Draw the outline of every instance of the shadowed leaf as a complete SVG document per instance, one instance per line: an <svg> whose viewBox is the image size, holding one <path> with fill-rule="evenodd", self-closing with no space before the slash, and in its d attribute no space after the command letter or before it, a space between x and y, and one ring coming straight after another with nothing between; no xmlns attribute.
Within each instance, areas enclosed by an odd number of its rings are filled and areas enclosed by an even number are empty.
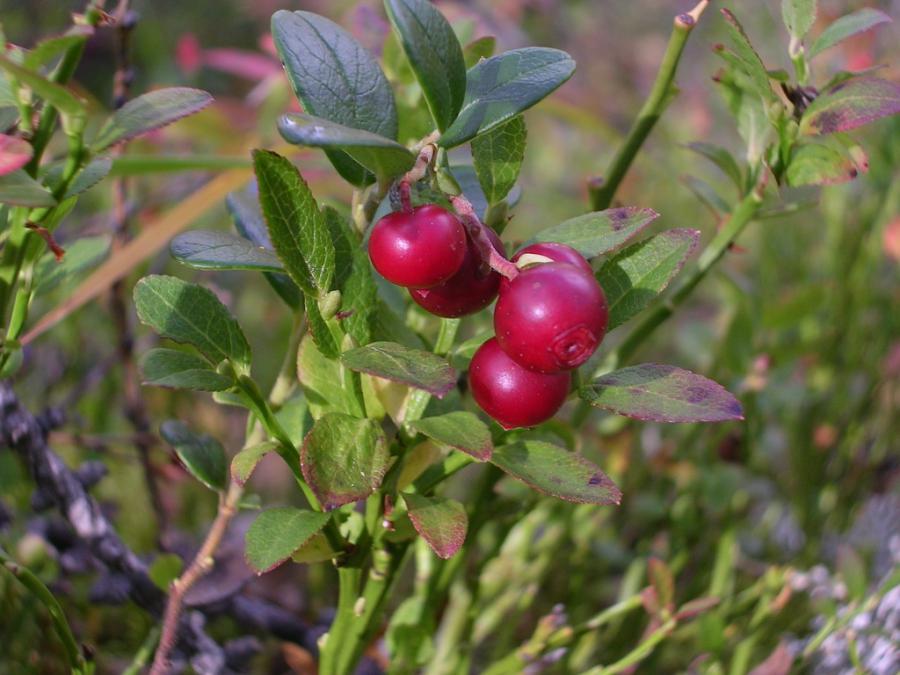
<svg viewBox="0 0 900 675"><path fill-rule="evenodd" d="M324 527L330 517L329 514L290 507L268 509L259 514L247 532L245 540L245 554L248 564L259 574L270 572L288 559Z"/></svg>
<svg viewBox="0 0 900 675"><path fill-rule="evenodd" d="M556 445L539 441L520 441L495 448L490 462L500 469L538 491L569 502L607 505L620 503L621 492L604 473L601 469L588 460Z"/></svg>
<svg viewBox="0 0 900 675"><path fill-rule="evenodd" d="M206 391L222 391L234 386L233 380L212 370L207 362L199 356L178 350L158 348L148 351L142 360L141 367L145 385Z"/></svg>
<svg viewBox="0 0 900 675"><path fill-rule="evenodd" d="M199 434L192 431L182 422L177 420L168 420L161 425L160 434L166 442L170 444L187 470L198 480L211 489L220 491L225 489L227 482L227 468L224 449L216 439L207 434Z"/></svg>
<svg viewBox="0 0 900 675"><path fill-rule="evenodd" d="M493 447L489 428L473 413L456 411L444 415L417 420L411 424L413 428L439 443L455 448L472 456L480 461L486 461L490 459Z"/></svg>
<svg viewBox="0 0 900 675"><path fill-rule="evenodd" d="M614 251L639 233L660 215L651 209L635 207L623 207L589 213L569 219L553 227L540 231L532 238L531 242L556 242L565 244L574 248L587 258L593 257Z"/></svg>
<svg viewBox="0 0 900 675"><path fill-rule="evenodd" d="M178 235L170 244L170 252L175 259L188 266L197 269L226 270L248 270L278 272L283 271L282 263L273 251L254 244L246 239L227 233L215 231L195 230Z"/></svg>
<svg viewBox="0 0 900 675"><path fill-rule="evenodd" d="M422 389L440 398L456 385L457 374L446 359L430 352L408 348L398 343L386 342L373 342L371 344L344 352L341 356L342 363L352 370L403 383L415 388Z"/></svg>
<svg viewBox="0 0 900 675"><path fill-rule="evenodd" d="M234 456L231 463L231 475L233 480L241 486L245 485L261 460L270 452L277 451L279 444L273 441L268 441L242 449Z"/></svg>
<svg viewBox="0 0 900 675"><path fill-rule="evenodd" d="M471 147L474 166L481 186L487 200L491 204L495 204L503 200L514 186L519 174L525 151L527 133L524 118L518 115L488 132L480 135L473 139Z"/></svg>
<svg viewBox="0 0 900 675"><path fill-rule="evenodd" d="M800 132L808 134L826 134L851 130L869 123L875 120L900 113L900 84L872 77L860 77L844 82L824 92L811 103L804 113L800 123Z"/></svg>
<svg viewBox="0 0 900 675"><path fill-rule="evenodd" d="M465 540L468 523L465 507L457 501L448 499L428 498L415 494L403 494L403 498L406 503L410 520L416 530L439 558L448 559L458 552Z"/></svg>
<svg viewBox="0 0 900 675"><path fill-rule="evenodd" d="M699 375L670 365L652 364L643 364L622 369L600 377L579 389L579 396L592 405L624 416L647 421L674 423L699 422L717 422L743 419L742 407L735 397L719 384Z"/></svg>
<svg viewBox="0 0 900 675"><path fill-rule="evenodd" d="M0 203L28 207L50 207L57 204L51 193L42 185L36 181L23 170L19 169L0 176Z"/></svg>
<svg viewBox="0 0 900 675"><path fill-rule="evenodd" d="M724 148L710 143L700 142L691 142L686 147L713 162L725 175L729 177L738 189L742 189L742 180L741 170L736 161L730 152Z"/></svg>

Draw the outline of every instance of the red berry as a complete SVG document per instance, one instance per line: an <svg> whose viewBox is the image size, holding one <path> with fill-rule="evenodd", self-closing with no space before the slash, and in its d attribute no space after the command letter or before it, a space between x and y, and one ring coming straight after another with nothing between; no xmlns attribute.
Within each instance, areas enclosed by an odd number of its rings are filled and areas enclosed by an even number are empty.
<svg viewBox="0 0 900 675"><path fill-rule="evenodd" d="M575 368L587 361L601 342L607 325L608 313L605 296L594 276L569 263L543 263L522 270L501 293L495 309L494 326L498 342L505 352L523 367L543 373L552 373Z"/></svg>
<svg viewBox="0 0 900 675"><path fill-rule="evenodd" d="M538 373L523 368L507 356L494 337L481 346L472 359L469 370L469 385L475 400L480 407L506 429L534 426L552 417L564 403L570 389L571 377L568 372L549 374Z"/></svg>
<svg viewBox="0 0 900 675"><path fill-rule="evenodd" d="M368 248L371 261L376 270L388 280L398 285L416 288L433 286L449 279L459 270L466 253L466 236L464 228L455 215L437 205L432 204L418 207L409 212L401 211L390 213L377 222L371 231Z"/></svg>
<svg viewBox="0 0 900 675"><path fill-rule="evenodd" d="M534 254L544 256L551 259L552 261L572 264L582 269L589 274L593 275L593 270L587 260L575 249L567 245L555 242L540 242L528 246L520 250L512 257L511 262L517 262L524 254ZM501 291L505 290L509 283L507 278L503 277L501 281Z"/></svg>
<svg viewBox="0 0 900 675"><path fill-rule="evenodd" d="M410 295L415 302L428 311L438 316L450 318L471 314L489 305L497 295L500 284L501 275L487 267L486 261L474 243L469 238L465 256L462 265L457 273L444 283L425 289L410 289ZM486 228L488 236L498 252L503 253L503 244L497 235L491 230Z"/></svg>

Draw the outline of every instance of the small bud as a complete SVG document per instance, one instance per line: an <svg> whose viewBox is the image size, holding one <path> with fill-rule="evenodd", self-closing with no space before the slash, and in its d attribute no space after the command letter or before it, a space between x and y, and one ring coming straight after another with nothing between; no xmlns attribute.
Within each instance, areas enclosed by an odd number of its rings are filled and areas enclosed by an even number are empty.
<svg viewBox="0 0 900 675"><path fill-rule="evenodd" d="M219 363L216 369L216 372L221 375L234 379L237 375L231 362L226 359Z"/></svg>
<svg viewBox="0 0 900 675"><path fill-rule="evenodd" d="M333 318L340 308L342 297L340 290L335 290L328 293L318 301L318 307L323 319L327 320Z"/></svg>

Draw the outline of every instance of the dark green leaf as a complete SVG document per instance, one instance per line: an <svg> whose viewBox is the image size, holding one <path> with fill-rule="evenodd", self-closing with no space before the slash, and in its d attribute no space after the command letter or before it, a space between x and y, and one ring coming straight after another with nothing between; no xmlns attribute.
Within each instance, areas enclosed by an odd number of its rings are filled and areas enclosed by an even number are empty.
<svg viewBox="0 0 900 675"><path fill-rule="evenodd" d="M99 152L114 145L168 125L182 118L196 113L209 105L213 100L211 95L204 91L183 87L172 87L149 92L129 101L114 113L98 134L92 145L92 152Z"/></svg>
<svg viewBox="0 0 900 675"><path fill-rule="evenodd" d="M580 397L594 406L608 410L624 416L642 420L669 423L692 422L714 422L743 419L742 407L735 397L720 385L699 375L673 366L656 364L643 364L622 369L600 377L579 390Z"/></svg>
<svg viewBox="0 0 900 675"><path fill-rule="evenodd" d="M248 367L250 362L250 348L238 323L212 291L198 285L188 283L174 277L153 275L141 279L134 288L134 300L139 319L164 337L194 346L214 364L228 358L240 366Z"/></svg>
<svg viewBox="0 0 900 675"><path fill-rule="evenodd" d="M466 95L463 106L457 118L441 137L439 143L445 147L454 147L490 130L542 100L570 78L575 68L575 62L563 51L545 48L525 48L510 51L480 62L468 71Z"/></svg>
<svg viewBox="0 0 900 675"><path fill-rule="evenodd" d="M308 186L292 163L285 158L273 152L256 149L253 154L255 170L260 192L260 202L272 242L288 273L297 285L307 294L317 297L329 291L334 269L334 248L323 216Z"/></svg>
<svg viewBox="0 0 900 675"><path fill-rule="evenodd" d="M681 269L693 251L699 238L699 231L687 229L670 229L626 248L604 263L596 274L598 281L605 292L609 308L608 330L615 328L648 306L668 285Z"/></svg>
<svg viewBox="0 0 900 675"><path fill-rule="evenodd" d="M301 466L304 477L325 508L329 510L367 497L379 487L390 462L390 458L385 437L377 421L369 419L358 419L342 413L328 413L317 421L303 442L301 453Z"/></svg>
<svg viewBox="0 0 900 675"><path fill-rule="evenodd" d="M456 386L457 374L446 359L430 352L408 348L398 343L386 342L374 342L365 346L350 350L341 354L341 360L344 365L352 370L403 383L412 387L424 390L440 398Z"/></svg>
<svg viewBox="0 0 900 675"><path fill-rule="evenodd" d="M462 411L455 411L444 415L417 420L411 424L413 428L439 443L455 448L472 456L480 461L486 461L490 459L493 447L489 428L474 414Z"/></svg>
<svg viewBox="0 0 900 675"><path fill-rule="evenodd" d="M815 134L826 134L851 130L869 123L880 118L900 113L900 84L872 77L853 78L824 92L811 103L804 113L800 123L800 133Z"/></svg>
<svg viewBox="0 0 900 675"><path fill-rule="evenodd" d="M29 176L25 171L20 169L0 176L0 203L28 207L52 207L57 203L50 192L42 185Z"/></svg>
<svg viewBox="0 0 900 675"><path fill-rule="evenodd" d="M740 23L731 11L723 8L721 11L726 20L728 31L735 51L733 53L742 72L746 75L753 87L754 91L767 101L773 101L778 99L771 87L766 69Z"/></svg>
<svg viewBox="0 0 900 675"><path fill-rule="evenodd" d="M273 247L256 195L245 191L236 191L226 196L226 206L232 217L237 231L243 237L255 245L273 251ZM287 274L264 273L266 279L279 296L294 310L300 310L303 306L303 294Z"/></svg>
<svg viewBox="0 0 900 675"><path fill-rule="evenodd" d="M730 204L710 185L704 181L692 175L683 175L680 179L694 194L697 198L713 212L717 216L729 213L731 208Z"/></svg>
<svg viewBox="0 0 900 675"><path fill-rule="evenodd" d="M858 164L841 144L803 143L796 146L793 150L785 174L787 185L794 187L809 185L824 185L842 183L854 179L862 171L867 170L867 163Z"/></svg>
<svg viewBox="0 0 900 675"><path fill-rule="evenodd" d="M183 233L174 238L170 244L170 252L175 259L188 266L197 269L228 270L248 270L278 272L283 271L282 263L272 250L255 245L246 239L232 234L216 231L195 230Z"/></svg>
<svg viewBox="0 0 900 675"><path fill-rule="evenodd" d="M366 249L362 244L359 237L347 220L334 209L326 206L323 212L335 249L335 270L334 285L342 294L340 321L342 329L353 337L358 344L366 344L371 340L370 318L375 308L377 291Z"/></svg>
<svg viewBox="0 0 900 675"><path fill-rule="evenodd" d="M873 8L863 8L857 11L839 18L826 28L813 43L808 52L808 58L812 58L818 54L852 36L869 30L878 25L891 22L891 18L886 14Z"/></svg>
<svg viewBox="0 0 900 675"><path fill-rule="evenodd" d="M299 549L323 528L330 518L329 514L289 507L271 509L261 512L248 530L245 539L245 554L248 564L259 574L270 572L290 558L293 553Z"/></svg>
<svg viewBox="0 0 900 675"><path fill-rule="evenodd" d="M328 324L321 314L318 305L315 300L311 299L306 303L306 312L310 333L316 345L321 353L326 357L330 359L337 359L340 355L340 350Z"/></svg>
<svg viewBox="0 0 900 675"><path fill-rule="evenodd" d="M688 148L706 158L715 164L725 175L729 177L738 189L742 189L743 181L741 170L736 161L730 152L724 148L710 143L700 142L694 142L687 145Z"/></svg>
<svg viewBox="0 0 900 675"><path fill-rule="evenodd" d="M147 352L142 361L141 366L145 384L156 386L204 391L221 391L231 388L234 384L233 380L212 370L205 360L193 354L173 349L157 348Z"/></svg>
<svg viewBox="0 0 900 675"><path fill-rule="evenodd" d="M538 491L569 502L607 505L620 503L621 492L604 473L601 469L588 460L561 447L546 442L525 440L495 448L491 462L513 477Z"/></svg>
<svg viewBox="0 0 900 675"><path fill-rule="evenodd" d="M241 486L244 486L250 478L255 469L264 456L273 451L277 451L279 444L273 441L267 441L248 447L244 448L233 457L231 464L231 475L233 480Z"/></svg>
<svg viewBox="0 0 900 675"><path fill-rule="evenodd" d="M466 69L462 49L450 25L429 0L385 0L384 4L389 18L400 39L404 51L423 91L427 103L439 131L443 131L453 122L462 106L466 91Z"/></svg>
<svg viewBox="0 0 900 675"><path fill-rule="evenodd" d="M668 565L663 561L652 556L648 561L648 576L651 585L656 592L657 600L661 608L665 609L670 613L674 608L674 577L672 572Z"/></svg>
<svg viewBox="0 0 900 675"><path fill-rule="evenodd" d="M350 34L328 19L309 12L280 10L272 16L272 35L292 88L307 113L356 129L361 129L396 140L398 128L396 108L392 90L376 61ZM343 151L325 150L331 162L344 178L355 185L361 186L371 182L371 175Z"/></svg>
<svg viewBox="0 0 900 675"><path fill-rule="evenodd" d="M57 261L54 255L49 252L38 261L35 271L35 293L47 293L65 279L81 272L93 266L106 257L110 247L110 236L103 235L94 237L83 237L66 246L66 253L62 261Z"/></svg>
<svg viewBox="0 0 900 675"><path fill-rule="evenodd" d="M782 0L782 15L784 24L791 36L796 40L801 40L806 34L815 22L817 10L817 0Z"/></svg>
<svg viewBox="0 0 900 675"><path fill-rule="evenodd" d="M449 559L458 552L465 540L468 524L468 520L465 507L457 501L448 499L428 498L420 495L403 493L403 498L406 503L409 517L415 529L437 556L443 559Z"/></svg>
<svg viewBox="0 0 900 675"><path fill-rule="evenodd" d="M301 113L289 113L279 118L278 129L284 139L293 144L344 151L360 164L382 179L387 180L401 175L410 169L416 158L407 148L393 140L367 131L344 126L328 120Z"/></svg>
<svg viewBox="0 0 900 675"><path fill-rule="evenodd" d="M531 242L556 242L565 244L574 248L587 258L593 257L614 251L639 233L660 215L651 209L635 207L623 207L594 212L575 217L553 227L540 231L532 238Z"/></svg>
<svg viewBox="0 0 900 675"><path fill-rule="evenodd" d="M98 183L109 174L113 160L107 157L101 157L90 162L79 171L69 185L62 200L76 196L86 191ZM64 169L64 163L60 162L49 168L42 178L44 184L54 191L59 187Z"/></svg>
<svg viewBox="0 0 900 675"><path fill-rule="evenodd" d="M488 200L482 189L477 173L474 167L469 165L455 165L450 168L451 174L458 184L467 200L471 203L476 214L481 218L485 216L488 206Z"/></svg>
<svg viewBox="0 0 900 675"><path fill-rule="evenodd" d="M216 439L206 434L199 434L192 431L182 422L177 420L168 420L161 425L160 433L164 440L173 447L185 468L199 481L211 489L219 491L224 490L227 484L227 467L224 449Z"/></svg>
<svg viewBox="0 0 900 675"><path fill-rule="evenodd" d="M485 133L474 138L471 145L474 166L480 183L489 204L496 204L503 200L513 187L518 177L525 151L527 131L523 117L519 115Z"/></svg>

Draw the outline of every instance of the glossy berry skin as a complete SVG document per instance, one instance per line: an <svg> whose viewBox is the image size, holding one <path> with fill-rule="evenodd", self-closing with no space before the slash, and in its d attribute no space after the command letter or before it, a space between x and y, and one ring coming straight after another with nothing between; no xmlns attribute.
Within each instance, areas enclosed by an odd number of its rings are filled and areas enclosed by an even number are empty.
<svg viewBox="0 0 900 675"><path fill-rule="evenodd" d="M564 244L553 242L540 242L528 246L515 253L511 260L513 262L517 262L524 254L534 254L544 256L556 262L568 263L580 268L589 274L594 274L590 264L576 249ZM501 290L503 290L508 286L509 282L507 278L503 277L501 281Z"/></svg>
<svg viewBox="0 0 900 675"><path fill-rule="evenodd" d="M469 386L475 400L482 409L506 429L534 426L551 418L566 401L572 379L570 373L543 374L525 369L509 358L500 346L496 338L492 338L481 346L472 359L469 370Z"/></svg>
<svg viewBox="0 0 900 675"><path fill-rule="evenodd" d="M523 269L500 294L495 310L494 319L495 334L500 345L509 356L523 367L543 373L554 373L576 368L588 360L602 340L607 326L608 312L605 296L594 276L575 266L565 263L545 263Z"/></svg>
<svg viewBox="0 0 900 675"><path fill-rule="evenodd" d="M501 281L501 275L482 264L482 255L472 241L468 238L466 255L458 272L444 283L425 289L410 289L410 295L416 303L431 313L446 318L455 318L479 311L491 303L497 295ZM490 229L485 229L488 235L498 252L503 253L503 244L497 235Z"/></svg>
<svg viewBox="0 0 900 675"><path fill-rule="evenodd" d="M376 223L370 235L368 249L373 266L385 278L395 284L412 288L421 288L433 286L448 280L460 269L466 253L467 243L465 229L455 215L437 205L418 206L410 212L399 211L386 215Z"/></svg>

